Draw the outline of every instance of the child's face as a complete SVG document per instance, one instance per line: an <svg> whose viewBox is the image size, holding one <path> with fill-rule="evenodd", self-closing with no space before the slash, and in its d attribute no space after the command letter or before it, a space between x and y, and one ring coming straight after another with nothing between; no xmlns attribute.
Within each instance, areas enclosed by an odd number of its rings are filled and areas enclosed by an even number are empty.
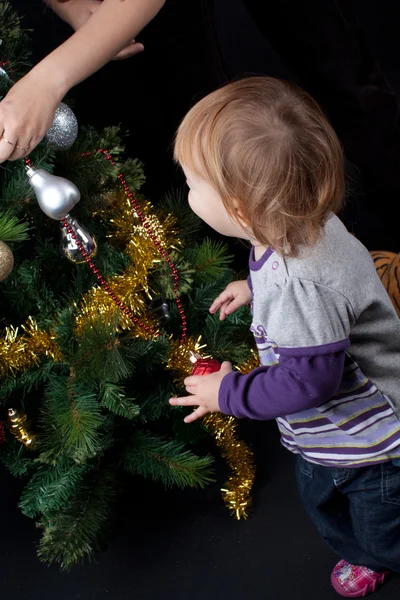
<svg viewBox="0 0 400 600"><path fill-rule="evenodd" d="M236 237L243 239L250 240L251 238L250 232L246 231L238 222L229 215L218 192L204 179L200 177L188 168L183 167L189 189L188 201L193 211L204 221L215 230L225 236Z"/></svg>

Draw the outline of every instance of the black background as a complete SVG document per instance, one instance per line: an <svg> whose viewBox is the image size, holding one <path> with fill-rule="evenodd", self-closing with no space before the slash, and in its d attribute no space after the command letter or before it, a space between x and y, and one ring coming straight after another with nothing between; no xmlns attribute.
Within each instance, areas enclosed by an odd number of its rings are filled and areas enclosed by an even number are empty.
<svg viewBox="0 0 400 600"><path fill-rule="evenodd" d="M130 133L127 143L127 151L145 162L148 180L147 193L155 201L166 189L183 182L171 159L171 141L181 118L196 100L231 78L253 73L270 75L292 79L312 93L325 109L345 147L349 178L349 202L343 217L347 225L369 249L400 250L397 224L393 216L400 193L400 131L398 122L400 78L397 24L400 19L400 10L394 0L280 0L276 2L257 0L168 0L160 14L139 36L146 48L144 53L127 61L111 63L72 91L71 97L80 123L101 126L118 123ZM33 40L34 58L38 60L59 44L69 33L69 28L37 0L14 0L15 7L26 16L25 23L36 30Z"/></svg>
<svg viewBox="0 0 400 600"><path fill-rule="evenodd" d="M73 90L74 109L80 122L100 126L119 124L131 133L127 139L127 151L145 162L147 177L146 192L153 201L172 186L182 185L182 177L171 161L171 139L180 120L193 102L225 81L244 74L260 73L293 79L311 91L324 106L344 144L351 183L349 206L344 216L347 224L370 249L400 250L396 219L400 188L399 150L400 140L397 119L397 98L400 91L399 10L393 0L310 1L248 2L258 13L253 21L241 0L169 0L160 15L138 38L146 47L144 53L128 61L112 63ZM1 598L124 600L130 598L192 600L221 598L263 600L314 600L337 598L328 581L335 559L312 528L296 497L292 456L280 447L274 423L242 423L242 432L256 453L258 470L253 517L244 523L231 520L221 502L218 489L224 479L204 492L166 492L157 486L133 482L131 492L123 499L111 546L99 555L96 563L76 568L68 576L38 563L33 542L39 537L31 521L23 517L16 508L20 485L2 473L0 503L3 520L0 538ZM34 28L34 60L39 60L67 36L70 31L37 1L16 0L12 3L25 17L25 26ZM399 580L395 579L377 593L377 598L393 598L400 590ZM320 52L310 51L309 42L320 46ZM340 36L332 33L340 22Z"/></svg>

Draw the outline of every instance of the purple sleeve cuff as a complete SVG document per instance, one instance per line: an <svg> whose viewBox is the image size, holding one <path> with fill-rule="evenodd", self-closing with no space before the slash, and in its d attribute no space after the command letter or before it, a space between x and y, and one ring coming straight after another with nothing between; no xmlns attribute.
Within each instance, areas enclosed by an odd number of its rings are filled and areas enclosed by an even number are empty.
<svg viewBox="0 0 400 600"><path fill-rule="evenodd" d="M267 420L294 414L308 409L317 407L326 402L335 394L341 382L346 352L345 348L333 352L321 354L315 353L310 357L306 354L290 356L285 353L280 355L280 363L272 366L262 366L245 375L235 372L230 373L223 378L219 392L219 405L222 412L240 418L248 418L262 420Z"/></svg>

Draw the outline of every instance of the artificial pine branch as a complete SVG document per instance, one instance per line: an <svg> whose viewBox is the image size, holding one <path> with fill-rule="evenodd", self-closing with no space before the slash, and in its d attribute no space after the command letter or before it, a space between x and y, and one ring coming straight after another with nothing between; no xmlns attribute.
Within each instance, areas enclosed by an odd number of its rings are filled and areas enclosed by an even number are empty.
<svg viewBox="0 0 400 600"><path fill-rule="evenodd" d="M63 365L57 365L50 359L46 360L42 360L40 364L24 372L17 376L10 376L1 381L0 392L0 404L4 403L14 393L18 393L22 401L31 391L40 390L49 379L55 368L61 369Z"/></svg>
<svg viewBox="0 0 400 600"><path fill-rule="evenodd" d="M188 450L184 450L184 444L166 439L150 432L138 431L133 436L132 443L128 446L124 458L124 465L126 470L131 473L162 482L166 487L177 486L182 488L187 486L191 487L202 488L213 480L213 473L211 466L213 460L211 456L199 457Z"/></svg>
<svg viewBox="0 0 400 600"><path fill-rule="evenodd" d="M20 222L14 214L12 214L11 209L0 214L0 241L7 242L20 242L28 239L28 230L29 228L27 222Z"/></svg>
<svg viewBox="0 0 400 600"><path fill-rule="evenodd" d="M195 272L194 280L196 285L210 282L224 275L232 260L232 256L228 252L226 244L221 241L210 240L206 238L200 243L195 244L190 248L186 248L183 253L185 257L193 267Z"/></svg>
<svg viewBox="0 0 400 600"><path fill-rule="evenodd" d="M188 299L187 310L187 317L190 321L192 327L196 332L199 327L203 329L204 325L204 319L208 316L210 307L213 301L225 288L232 280L232 271L226 270L224 274L218 278L208 283L197 286L192 290Z"/></svg>
<svg viewBox="0 0 400 600"><path fill-rule="evenodd" d="M60 255L59 224L43 215L29 185L22 160L2 165L0 184L0 204L12 220L12 233L0 224L0 232L16 242L23 233L16 228L14 219L30 223L29 238L13 250L15 261L13 272L2 285L2 325L19 327L31 315L41 331L51 332L59 351L56 363L49 356L39 355L30 368L0 381L0 399L5 405L25 408L31 422L36 445L29 451L9 435L1 450L2 460L13 474L31 477L21 499L22 510L31 517L39 514L44 531L39 551L41 559L49 563L56 562L66 569L85 556L91 555L109 517L115 491L115 472L120 465L130 472L167 485L202 487L212 480L211 457L198 457L182 444L192 445L209 433L200 423L187 426L182 422L187 409L172 408L167 400L181 392L173 372L166 369L171 342L181 336L181 318L172 292L173 282L169 268L163 260L159 269L150 267L148 276L151 292L169 298L170 318L160 326L159 339L141 339L136 328L129 332L119 328L119 309L115 309L115 319L100 315L80 320L83 295L99 283L87 265L70 263ZM182 247L184 252L170 255L179 271L179 292L187 317L189 335L197 338L201 333L209 354L236 362L248 357L247 339L250 313L243 308L221 324L217 316L209 317L209 305L234 276L227 267L229 258L224 245L204 239L200 221L190 209L184 189L167 195L157 207L156 216L162 226L167 215L166 234L174 241L167 253ZM57 154L43 141L29 157L35 166L65 177L78 185L82 198L72 215L96 237L98 249L94 262L100 273L112 284L112 277L123 274L132 259L123 246L117 247L110 222L113 202L119 202L123 194L116 176L119 171L141 203L138 191L144 182L143 165L136 159L123 159L122 135L116 126L99 132L87 127L70 150ZM6 4L0 0L0 48L0 59L5 60L4 52L16 51L25 35ZM0 75L0 95L11 86L6 77ZM138 306L149 300L144 289L137 292ZM108 150L115 164L111 164L98 149ZM13 65L21 64L21 55L16 55ZM135 311L135 297L129 300Z"/></svg>
<svg viewBox="0 0 400 600"><path fill-rule="evenodd" d="M178 271L179 282L178 291L178 295L183 295L188 293L191 289L193 285L194 269L192 265L180 254L173 252L170 255L171 260L175 265ZM175 299L174 287L174 283L171 277L170 269L168 265L165 261L162 261L152 275L152 281L156 281L158 288L164 297L171 300Z"/></svg>
<svg viewBox="0 0 400 600"><path fill-rule="evenodd" d="M131 398L126 397L124 391L124 387L110 382L106 382L102 381L100 385L99 394L101 402L101 406L106 408L117 415L132 420L136 418L140 413L140 406Z"/></svg>
<svg viewBox="0 0 400 600"><path fill-rule="evenodd" d="M243 324L236 325L224 321L220 321L218 315L208 315L204 324L204 339L207 344L207 348L212 356L222 361L227 360L235 364L243 363L248 359L250 355L249 332L248 327L243 327ZM248 309L244 308L243 312Z"/></svg>
<svg viewBox="0 0 400 600"><path fill-rule="evenodd" d="M22 444L14 439L9 439L2 447L0 454L0 459L3 464L14 477L22 477L27 475L29 471L33 466L32 452L28 451Z"/></svg>
<svg viewBox="0 0 400 600"><path fill-rule="evenodd" d="M171 408L167 400L176 394L176 389L171 380L163 381L163 374L160 369L159 373L156 372L154 379L155 385L147 387L145 390L141 390L136 397L137 402L140 407L140 411L139 418L141 422L146 423L159 420L171 413Z"/></svg>
<svg viewBox="0 0 400 600"><path fill-rule="evenodd" d="M0 2L0 38L1 42L0 51L0 62L6 63L8 70L13 77L18 78L26 73L29 68L30 51L28 47L28 40L27 33L31 30L24 30L20 27L21 21L20 17L14 12L8 0ZM0 95L5 93L0 85ZM5 79L0 76L0 82Z"/></svg>
<svg viewBox="0 0 400 600"><path fill-rule="evenodd" d="M25 488L22 494L19 506L24 514L30 518L34 518L42 514L47 514L64 509L69 505L84 475L92 466L89 464L78 464L71 460L62 457L55 465L41 465L34 474Z"/></svg>
<svg viewBox="0 0 400 600"><path fill-rule="evenodd" d="M61 307L59 299L55 297L54 290L48 286L47 281L43 279L43 271L41 267L41 263L37 258L24 261L19 265L15 267L13 277L4 282L4 290L13 306L20 314L33 315L40 315L44 318L52 314ZM21 295L21 288L26 292Z"/></svg>
<svg viewBox="0 0 400 600"><path fill-rule="evenodd" d="M104 419L101 414L100 406L95 393L91 388L76 379L73 373L68 376L53 374L48 381L44 397L44 407L42 413L42 433L38 441L38 447L41 452L43 461L50 462L63 455L71 458L77 462L82 463L102 453L104 449L102 442L101 428L104 424Z"/></svg>
<svg viewBox="0 0 400 600"><path fill-rule="evenodd" d="M44 530L42 538L39 544L38 554L40 559L48 564L58 563L62 570L68 571L72 566L86 557L91 557L96 549L99 536L111 514L111 510L115 500L116 490L115 473L112 468L92 470L79 486L77 494L67 508L45 516L40 523Z"/></svg>
<svg viewBox="0 0 400 600"><path fill-rule="evenodd" d="M133 374L133 361L129 351L129 346L124 345L117 333L117 326L120 315L117 306L115 311L108 322L98 320L94 324L90 323L85 327L80 338L78 347L74 357L72 359L72 363L76 372L82 379L93 380L120 381Z"/></svg>

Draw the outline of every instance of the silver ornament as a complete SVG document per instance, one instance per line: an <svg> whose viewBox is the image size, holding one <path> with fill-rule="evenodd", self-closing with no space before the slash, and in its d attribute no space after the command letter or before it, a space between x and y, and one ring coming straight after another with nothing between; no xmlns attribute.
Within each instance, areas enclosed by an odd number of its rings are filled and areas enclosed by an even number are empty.
<svg viewBox="0 0 400 600"><path fill-rule="evenodd" d="M46 140L58 150L66 150L70 148L76 140L78 133L78 123L74 113L65 103L61 102L56 110L53 122L46 135Z"/></svg>
<svg viewBox="0 0 400 600"><path fill-rule="evenodd" d="M4 77L7 81L11 81L6 71L1 67L0 68L0 76Z"/></svg>
<svg viewBox="0 0 400 600"><path fill-rule="evenodd" d="M79 224L76 219L67 216L68 223L72 228L77 240L73 238L71 233L68 233L66 229L61 224L61 251L69 260L77 264L85 262L85 260L77 244L78 239L81 243L83 248L87 253L89 257L94 257L97 250L97 244L95 238L90 234L88 230Z"/></svg>
<svg viewBox="0 0 400 600"><path fill-rule="evenodd" d="M80 193L76 185L64 178L53 175L42 169L35 169L30 166L27 170L27 174L29 178L29 182L35 192L38 203L42 211L49 217L55 220L60 220L64 218L80 200Z"/></svg>

